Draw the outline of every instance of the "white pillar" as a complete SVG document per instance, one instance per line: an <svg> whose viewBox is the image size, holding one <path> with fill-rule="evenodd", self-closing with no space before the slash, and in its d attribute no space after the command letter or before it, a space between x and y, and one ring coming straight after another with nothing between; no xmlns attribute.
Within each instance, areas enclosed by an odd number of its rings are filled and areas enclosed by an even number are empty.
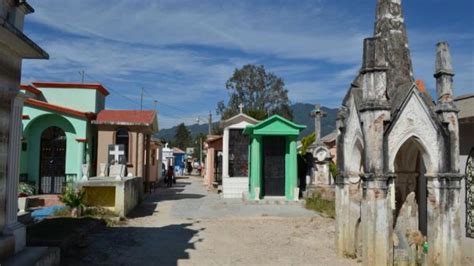
<svg viewBox="0 0 474 266"><path fill-rule="evenodd" d="M223 169L222 172L223 178L228 178L229 176L229 129L228 127L224 129L223 142L223 150L222 165Z"/></svg>
<svg viewBox="0 0 474 266"><path fill-rule="evenodd" d="M25 96L20 92L17 96L12 99L12 105L10 117L10 126L7 163L8 171L7 169L6 192L6 202L5 225L4 233L7 235L13 235L15 238L15 253L23 249L26 244L26 231L24 225L23 225L17 221L18 199L19 167L22 131L22 111L24 99Z"/></svg>
<svg viewBox="0 0 474 266"><path fill-rule="evenodd" d="M78 170L76 180L75 178L74 182L77 182L82 179L83 174L82 170L82 166L84 163L85 142L85 140L83 139L79 139L81 140L76 140L78 143L78 163L77 161L78 166ZM67 175L66 178L67 179ZM65 180L67 181L69 180Z"/></svg>

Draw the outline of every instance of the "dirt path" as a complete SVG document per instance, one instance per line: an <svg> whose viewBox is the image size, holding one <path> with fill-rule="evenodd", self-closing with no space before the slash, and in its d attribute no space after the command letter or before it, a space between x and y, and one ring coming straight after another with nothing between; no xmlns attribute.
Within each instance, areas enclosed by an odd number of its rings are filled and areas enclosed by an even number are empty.
<svg viewBox="0 0 474 266"><path fill-rule="evenodd" d="M208 193L203 189L200 178L178 179L178 185L170 189L162 188L148 198L134 213L126 225L107 229L97 234L91 235L88 240L89 245L85 248L79 249L75 256L63 262L68 265L257 265L357 265L356 261L336 257L334 245L334 220L321 217L315 213L309 211L298 205L260 205L244 203L240 200L224 200L212 193Z"/></svg>

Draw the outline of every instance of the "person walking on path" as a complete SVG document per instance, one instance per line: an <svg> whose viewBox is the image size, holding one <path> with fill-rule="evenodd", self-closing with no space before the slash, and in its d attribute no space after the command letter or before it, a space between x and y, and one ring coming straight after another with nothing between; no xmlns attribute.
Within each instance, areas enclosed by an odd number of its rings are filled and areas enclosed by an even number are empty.
<svg viewBox="0 0 474 266"><path fill-rule="evenodd" d="M168 168L166 182L167 183L167 187L171 187L174 181L174 168L171 164Z"/></svg>

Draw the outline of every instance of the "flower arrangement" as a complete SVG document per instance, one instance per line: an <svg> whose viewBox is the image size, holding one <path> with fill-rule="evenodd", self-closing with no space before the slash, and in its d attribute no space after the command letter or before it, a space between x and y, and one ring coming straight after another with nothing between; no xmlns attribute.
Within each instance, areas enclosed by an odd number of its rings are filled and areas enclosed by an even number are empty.
<svg viewBox="0 0 474 266"><path fill-rule="evenodd" d="M85 206L85 193L83 189L77 189L72 185L68 185L63 195L59 197L60 201L64 203L65 205L71 209L72 215L72 216L76 217L81 216L83 210Z"/></svg>
<svg viewBox="0 0 474 266"><path fill-rule="evenodd" d="M20 182L18 186L18 197L27 197L33 195L34 195L35 190L34 186L33 186L29 184L24 182Z"/></svg>

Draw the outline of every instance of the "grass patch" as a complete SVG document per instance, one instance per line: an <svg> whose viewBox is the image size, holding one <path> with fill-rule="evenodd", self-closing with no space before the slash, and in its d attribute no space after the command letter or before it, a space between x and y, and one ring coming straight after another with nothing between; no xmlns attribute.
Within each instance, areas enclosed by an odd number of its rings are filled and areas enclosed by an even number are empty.
<svg viewBox="0 0 474 266"><path fill-rule="evenodd" d="M125 222L118 214L108 209L100 207L89 207L84 211L83 216L88 217L100 219L105 221L107 225L108 226L112 226L122 224Z"/></svg>
<svg viewBox="0 0 474 266"><path fill-rule="evenodd" d="M306 201L306 208L312 210L316 211L330 218L335 218L335 201L333 200L327 200L322 198L321 195L318 194L313 197L307 198Z"/></svg>
<svg viewBox="0 0 474 266"><path fill-rule="evenodd" d="M122 220L118 214L108 209L100 207L86 207L82 213L82 218L89 218L99 220L103 220L108 226L112 226L122 224ZM71 210L69 207L65 207L54 211L51 217L60 218L67 218L71 217L72 219Z"/></svg>
<svg viewBox="0 0 474 266"><path fill-rule="evenodd" d="M60 208L55 210L52 215L54 217L71 217L71 211L69 207L63 207L65 208Z"/></svg>

